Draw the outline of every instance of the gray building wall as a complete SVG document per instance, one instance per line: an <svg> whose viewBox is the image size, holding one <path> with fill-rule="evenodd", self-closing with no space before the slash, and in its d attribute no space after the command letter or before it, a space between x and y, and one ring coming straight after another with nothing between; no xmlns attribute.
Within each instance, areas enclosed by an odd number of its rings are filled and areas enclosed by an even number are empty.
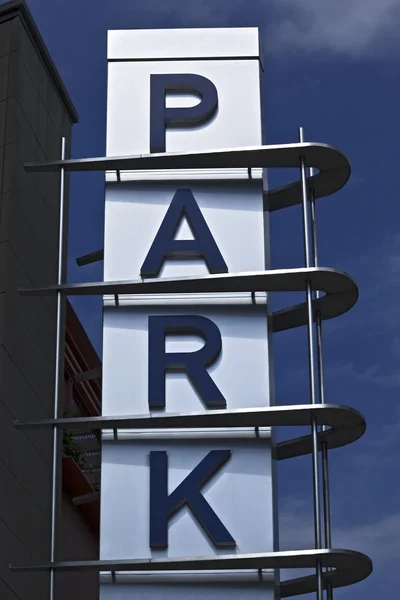
<svg viewBox="0 0 400 600"><path fill-rule="evenodd" d="M89 558L98 559L98 536L88 530L88 523L81 510L73 505L71 498L65 491L62 496L62 505L63 511L62 518L60 522L60 541L62 542L60 551L63 559L68 560L84 560ZM58 574L56 595L57 600L70 600L74 598L78 600L97 600L99 596L99 575L95 572L89 573L69 572Z"/></svg>
<svg viewBox="0 0 400 600"><path fill-rule="evenodd" d="M9 572L9 563L31 563L49 559L49 548L52 450L51 433L17 431L13 426L13 421L52 416L54 369L55 319L55 300L51 298L23 298L16 292L19 286L35 286L41 283L55 283L57 278L59 177L52 173L27 174L22 165L28 161L42 161L60 158L61 136L71 137L71 125L78 118L24 2L16 0L0 6L0 598L28 600L48 597L48 574L18 574ZM69 532L79 530L80 516L67 504L67 517L73 525ZM71 535L60 552L71 558Z"/></svg>

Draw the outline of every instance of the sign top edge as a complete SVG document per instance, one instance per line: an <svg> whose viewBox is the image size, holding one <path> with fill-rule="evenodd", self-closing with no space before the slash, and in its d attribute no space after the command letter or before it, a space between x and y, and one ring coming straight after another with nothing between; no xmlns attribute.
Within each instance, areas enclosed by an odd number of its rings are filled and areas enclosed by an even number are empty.
<svg viewBox="0 0 400 600"><path fill-rule="evenodd" d="M193 28L171 29L154 29L108 30L108 49L107 56L108 60L163 60L214 59L261 58L259 29L255 27L245 27L243 28Z"/></svg>

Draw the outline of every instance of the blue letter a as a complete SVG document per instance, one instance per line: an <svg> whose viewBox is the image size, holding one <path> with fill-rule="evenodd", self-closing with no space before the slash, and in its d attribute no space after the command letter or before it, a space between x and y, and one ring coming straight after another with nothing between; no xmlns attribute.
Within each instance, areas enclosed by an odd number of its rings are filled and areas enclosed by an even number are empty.
<svg viewBox="0 0 400 600"><path fill-rule="evenodd" d="M157 277L166 258L177 258L182 259L203 258L206 263L210 273L223 273L228 272L228 268L205 220L190 189L181 189L176 192L158 231L141 269L141 278ZM178 240L174 239L183 218L186 218L194 238L190 240Z"/></svg>

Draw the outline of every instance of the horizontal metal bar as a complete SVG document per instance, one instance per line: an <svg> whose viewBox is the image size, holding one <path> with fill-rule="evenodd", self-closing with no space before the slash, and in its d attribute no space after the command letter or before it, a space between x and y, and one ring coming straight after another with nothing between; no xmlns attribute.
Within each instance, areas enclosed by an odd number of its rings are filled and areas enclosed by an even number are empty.
<svg viewBox="0 0 400 600"><path fill-rule="evenodd" d="M99 366L94 368L75 375L74 377L74 381L78 383L81 383L87 381L96 379L101 378L102 374L102 367L101 365Z"/></svg>
<svg viewBox="0 0 400 600"><path fill-rule="evenodd" d="M100 500L100 492L97 491L77 496L73 498L73 504L76 506L97 502Z"/></svg>
<svg viewBox="0 0 400 600"><path fill-rule="evenodd" d="M328 425L334 428L344 427L348 428L357 427L365 423L364 419L358 411L349 407L338 405L325 404L307 405L274 406L263 408L252 408L229 410L214 410L181 414L169 413L120 416L114 416L68 417L56 419L51 418L27 421L15 421L14 426L18 429L43 429L55 427L85 431L93 429L154 429L179 428L217 428L234 427L232 428L283 426L308 426L312 417L316 419L317 425Z"/></svg>
<svg viewBox="0 0 400 600"><path fill-rule="evenodd" d="M110 417L104 416L33 420L24 422L16 420L14 424L17 429L44 429L56 426L66 429L85 431L96 429L125 429L152 430L169 429L234 428L286 426L308 426L313 416L318 424L328 426L331 428L319 434L321 440L325 441L329 449L340 447L354 442L362 436L366 427L364 417L357 411L348 407L337 405L310 405L278 406L259 408L186 413L188 414L160 414ZM312 447L311 434L302 437L278 443L276 447L276 458L280 460L310 453Z"/></svg>
<svg viewBox="0 0 400 600"><path fill-rule="evenodd" d="M104 260L104 249L100 249L102 250L95 251L77 258L76 261L77 266L81 267L90 264Z"/></svg>
<svg viewBox="0 0 400 600"><path fill-rule="evenodd" d="M110 585L114 586L114 592L118 591L115 585L138 584L136 583L157 585L172 584L184 585L189 584L195 587L199 584L218 588L220 584L227 584L231 587L237 584L248 586L254 589L259 586L265 587L275 584L274 570L254 570L228 571L219 571L215 572L199 571L193 572L188 571L175 573L170 571L150 572L145 573L141 572L104 572L100 573L100 584Z"/></svg>
<svg viewBox="0 0 400 600"><path fill-rule="evenodd" d="M22 295L47 295L59 292L66 295L166 294L195 293L264 292L305 291L306 282L311 281L312 289L325 292L325 296L320 297L313 302L314 313L319 312L323 320L341 315L351 309L358 299L358 288L353 279L345 273L334 269L320 267L312 268L287 269L233 274L220 274L197 278L193 277L152 279L128 281L96 282L45 286L36 288L19 288ZM302 325L307 322L307 308L305 302L273 313L273 331L276 332Z"/></svg>
<svg viewBox="0 0 400 600"><path fill-rule="evenodd" d="M343 187L350 177L350 163L343 153L329 145L311 142L228 149L223 149L200 152L145 154L131 156L76 159L43 163L29 163L25 165L25 170L33 172L58 171L62 167L67 171L115 171L158 170L228 168L286 168L297 167L301 156L305 159L306 164L315 167L320 173L308 179L317 199L334 193ZM297 181L288 185L268 192L265 199L268 210L273 211L301 203L301 182Z"/></svg>
<svg viewBox="0 0 400 600"><path fill-rule="evenodd" d="M154 56L149 58L141 57L134 57L124 58L120 57L116 58L108 58L108 63L134 63L138 62L142 63L147 62L167 62L177 60L180 62L190 62L194 60L194 56L176 58L176 55L168 56ZM261 62L262 58L258 55L252 55L248 55L228 56L227 55L217 56L196 56L196 62L211 61L227 61L231 60L240 61L250 61L255 60Z"/></svg>
<svg viewBox="0 0 400 600"><path fill-rule="evenodd" d="M10 565L10 570L14 572L41 572L53 569L57 571L127 572L144 571L148 572L157 571L188 571L252 569L278 569L315 568L319 560L323 567L333 569L324 575L324 581L329 580L334 588L351 585L367 578L372 573L372 562L365 554L349 550L331 549L328 550L305 550L269 553L222 555L207 557L198 557L122 560L59 561L59 562L28 565ZM287 597L291 595L298 595L315 590L315 576L310 576L284 582L280 585L281 597Z"/></svg>
<svg viewBox="0 0 400 600"><path fill-rule="evenodd" d="M329 294L343 294L350 293L356 296L358 291L357 286L352 278L346 273L327 267L283 269L276 270L208 275L203 277L196 277L141 279L129 281L94 282L57 285L52 285L36 288L20 288L20 293L24 295L45 295L55 293L59 291L67 295L144 294L245 292L263 292L304 291L306 287L306 282L310 280L314 288Z"/></svg>

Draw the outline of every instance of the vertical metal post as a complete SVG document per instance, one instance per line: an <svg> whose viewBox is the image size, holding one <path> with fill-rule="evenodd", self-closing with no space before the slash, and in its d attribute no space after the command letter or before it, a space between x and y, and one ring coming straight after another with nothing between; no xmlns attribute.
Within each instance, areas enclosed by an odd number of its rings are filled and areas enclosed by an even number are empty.
<svg viewBox="0 0 400 600"><path fill-rule="evenodd" d="M311 423L312 439L313 492L314 508L314 526L315 548L321 550L321 532L320 509L319 480L318 449L318 432L316 420L314 416ZM310 400L312 404L316 404L314 352L313 325L313 317L312 294L311 281L306 281L306 297L308 321L307 320L308 341L309 378L310 388ZM307 184L305 158L301 155L300 163L302 194L302 204L303 224L305 267L310 268L309 228L308 219L308 209ZM322 600L322 566L319 560L316 567L317 585L317 600ZM299 142L303 143L304 139L302 126L299 129Z"/></svg>
<svg viewBox="0 0 400 600"><path fill-rule="evenodd" d="M58 484L59 434L59 428L55 425L53 428L53 450L52 475L51 527L50 560L53 563L56 559L56 546L57 520L59 503ZM59 418L60 390L63 375L62 370L63 361L60 355L62 350L63 345L61 321L62 311L62 297L60 292L57 292L56 321L55 373L54 390L54 404L53 415L55 419ZM62 284L64 269L64 255L63 248L64 226L65 184L65 176L64 167L60 168L60 211L59 234L58 263L58 268L57 281L58 285ZM50 600L54 600L55 596L55 569L50 569ZM61 160L65 160L66 146L66 138L63 136L61 147Z"/></svg>
<svg viewBox="0 0 400 600"><path fill-rule="evenodd" d="M322 464L322 488L324 511L324 529L325 547L330 549L332 544L331 537L331 519L330 500L329 477L328 450L327 443L323 440L321 444ZM317 351L318 368L319 396L321 404L325 404L324 374L323 367L322 332L322 324L320 312L316 312L316 319ZM315 191L311 187L310 194L311 222L312 235L313 263L316 268L318 265L317 226L316 221ZM327 600L332 600L333 596L333 590L331 584L328 579L326 587L327 595ZM314 169L310 168L310 175L314 176ZM320 298L320 292L316 291L316 298ZM321 431L326 431L327 427L323 426Z"/></svg>

